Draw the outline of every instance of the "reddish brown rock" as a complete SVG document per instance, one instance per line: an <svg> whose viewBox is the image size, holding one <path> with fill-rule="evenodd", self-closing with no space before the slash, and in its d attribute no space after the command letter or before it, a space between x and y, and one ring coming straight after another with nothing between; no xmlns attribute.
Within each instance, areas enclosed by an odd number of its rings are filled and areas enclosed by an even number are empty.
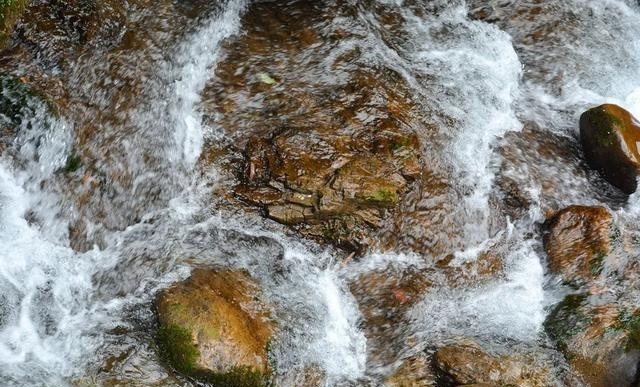
<svg viewBox="0 0 640 387"><path fill-rule="evenodd" d="M553 273L560 274L564 280L569 282L578 281L587 281L600 273L604 260L611 251L612 215L604 208L600 207L579 206L575 205L561 210L547 222L546 226L548 231L544 236L544 245L548 260L549 268Z"/></svg>
<svg viewBox="0 0 640 387"><path fill-rule="evenodd" d="M609 182L627 194L635 192L637 185L637 177L640 170L640 154L638 148L640 141L640 127L637 120L627 111L619 106L611 104L605 104L585 111L580 118L580 135L586 161L592 169L596 170Z"/></svg>

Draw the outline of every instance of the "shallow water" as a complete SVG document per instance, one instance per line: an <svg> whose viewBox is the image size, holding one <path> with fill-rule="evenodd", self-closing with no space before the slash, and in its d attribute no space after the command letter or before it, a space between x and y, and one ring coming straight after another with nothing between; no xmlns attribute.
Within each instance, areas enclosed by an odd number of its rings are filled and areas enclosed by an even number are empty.
<svg viewBox="0 0 640 387"><path fill-rule="evenodd" d="M498 352L520 346L565 372L557 353L549 347L542 326L549 308L568 291L547 273L538 228L546 213L574 203L605 205L615 211L617 225L638 232L639 195L626 199L585 168L577 145L577 118L587 107L615 101L640 116L640 8L632 1L413 2L407 1L248 2L233 0L222 2L104 4L100 11L120 15L110 23L98 24L88 44L77 41L64 53L54 46L70 33L46 28L27 17L0 63L2 70L16 75L45 74L37 81L49 87L58 78L64 91L50 91L61 106L59 117L47 113L47 106L35 104L0 158L0 330L0 386L190 386L161 365L155 349L153 303L155 292L188 275L192 267L215 264L246 269L259 279L282 327L276 347L280 386L295 386L297 375L307 366L319 367L327 378L326 385L381 385L403 358L460 336L473 337ZM394 218L382 228L380 249L349 262L344 252L301 239L284 227L230 202L223 192L234 184L235 175L222 164L202 165L201 152L214 144L241 149L248 136L275 125L292 126L330 121L336 102L355 111L354 125L337 129L349 135L375 118L383 94L343 93L363 73L396 85L408 109L401 123L419 134L427 177L418 182ZM359 281L375 272L399 280L416 271L431 283L394 326L373 337L365 321L368 309L379 310L373 290L359 288ZM493 202L501 195L496 176L510 176L533 203L517 218ZM468 269L486 249L498 251L504 274L484 280ZM305 95L320 101L304 106L279 106L272 113L273 101L289 93L300 102ZM74 173L64 172L69 154L79 154L83 165ZM267 90L254 81L259 73L275 78L277 85ZM440 271L444 258L453 275ZM223 102L232 100L234 109L226 109Z"/></svg>

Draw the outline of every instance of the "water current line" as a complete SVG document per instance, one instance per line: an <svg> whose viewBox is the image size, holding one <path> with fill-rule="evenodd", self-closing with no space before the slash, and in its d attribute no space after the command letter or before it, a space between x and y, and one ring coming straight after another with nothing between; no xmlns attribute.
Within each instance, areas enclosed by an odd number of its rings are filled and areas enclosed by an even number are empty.
<svg viewBox="0 0 640 387"><path fill-rule="evenodd" d="M222 41L236 33L240 27L241 16L247 4L247 0L232 0L222 6L224 10L216 17L183 42L178 49L177 59L175 65L178 69L173 86L173 92L176 99L170 107L170 116L175 123L175 140L181 153L181 160L192 166L199 157L203 142L204 132L201 124L202 116L196 108L201 98L201 93L210 77L212 69L219 59Z"/></svg>
<svg viewBox="0 0 640 387"><path fill-rule="evenodd" d="M30 208L43 200L61 204L60 198L53 197L40 186L40 181L53 177L53 173L63 166L69 142L59 143L69 136L34 121L28 129L45 138L37 146L37 157L31 157L36 161L23 164L24 170L11 168L7 159L0 164L0 208L3 214L0 227L0 239L3 243L3 251L0 258L0 380L11 386L36 386L63 385L62 379L78 373L100 345L102 332L120 318L122 303L116 302L101 303L92 298L93 286L92 278L111 258L96 249L80 255L67 247L66 234L55 239L47 238L48 229L67 230L66 220L55 218L56 208L51 208L54 213L44 225L31 224L24 219ZM170 109L170 116L176 125L173 135L183 159L192 165L199 155L203 137L199 114L195 111L201 91L219 57L219 47L222 41L232 35L239 27L240 16L245 6L245 1L229 1L220 12L210 19L178 48L174 65L175 73L173 87L176 98ZM23 153L35 147L27 136L22 147ZM37 115L48 114L38 110ZM119 254L107 248L110 254Z"/></svg>

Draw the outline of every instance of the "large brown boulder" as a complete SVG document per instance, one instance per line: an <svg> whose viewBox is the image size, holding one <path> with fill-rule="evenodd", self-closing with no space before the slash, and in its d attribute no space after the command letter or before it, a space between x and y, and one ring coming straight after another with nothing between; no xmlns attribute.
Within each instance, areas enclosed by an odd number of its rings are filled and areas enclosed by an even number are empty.
<svg viewBox="0 0 640 387"><path fill-rule="evenodd" d="M635 192L637 185L636 179L640 169L640 155L637 144L640 140L640 127L637 120L626 110L616 105L610 104L605 104L585 111L580 118L580 136L586 160L590 167L596 170L609 182L627 194Z"/></svg>
<svg viewBox="0 0 640 387"><path fill-rule="evenodd" d="M259 290L257 284L243 271L208 269L196 269L188 279L162 291L157 298L156 305L160 325L158 338L162 357L179 372L216 386L231 387L235 386L252 387L268 385L270 369L267 356L267 352L274 328L265 308L259 301Z"/></svg>
<svg viewBox="0 0 640 387"><path fill-rule="evenodd" d="M613 233L611 214L603 207L595 207L574 205L561 210L546 223L547 231L544 236L544 247L547 254L550 272L561 275L566 282L584 282L598 275L602 269L604 259L611 251L611 237Z"/></svg>

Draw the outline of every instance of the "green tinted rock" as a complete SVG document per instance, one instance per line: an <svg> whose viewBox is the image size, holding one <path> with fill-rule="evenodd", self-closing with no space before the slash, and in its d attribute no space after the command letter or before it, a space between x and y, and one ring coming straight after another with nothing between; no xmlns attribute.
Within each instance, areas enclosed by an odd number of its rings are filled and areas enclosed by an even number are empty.
<svg viewBox="0 0 640 387"><path fill-rule="evenodd" d="M8 37L13 29L17 20L20 16L28 4L28 0L0 0L0 49L4 46Z"/></svg>

